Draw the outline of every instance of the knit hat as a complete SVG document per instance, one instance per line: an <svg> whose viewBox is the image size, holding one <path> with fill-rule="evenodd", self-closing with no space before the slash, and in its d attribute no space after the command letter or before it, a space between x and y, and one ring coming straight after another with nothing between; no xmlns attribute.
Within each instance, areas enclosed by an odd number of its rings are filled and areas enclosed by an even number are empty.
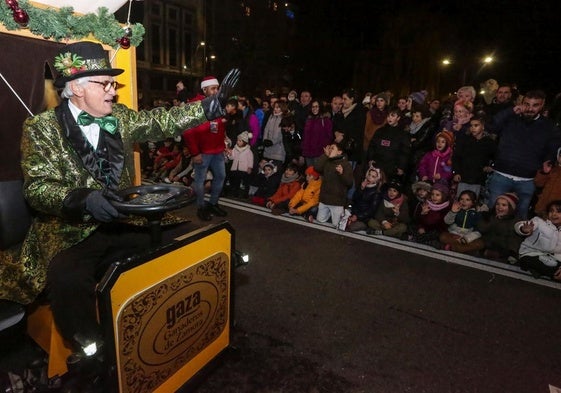
<svg viewBox="0 0 561 393"><path fill-rule="evenodd" d="M318 179L320 176L320 174L315 170L313 166L309 166L305 171L305 174L307 175L311 175L315 178Z"/></svg>
<svg viewBox="0 0 561 393"><path fill-rule="evenodd" d="M455 138L453 133L449 131L441 131L436 135L435 140L440 137L444 138L446 142L448 147L452 148L454 146L454 142Z"/></svg>
<svg viewBox="0 0 561 393"><path fill-rule="evenodd" d="M418 181L411 185L412 189L414 195L415 194L419 191L417 190L423 189L428 192L430 192L431 188L431 186L429 183L422 181Z"/></svg>
<svg viewBox="0 0 561 393"><path fill-rule="evenodd" d="M447 185L443 183L438 182L434 184L433 183L432 189L437 190L441 192L443 196L443 199L448 199L449 193L449 189Z"/></svg>
<svg viewBox="0 0 561 393"><path fill-rule="evenodd" d="M411 93L409 97L413 100L412 101L418 104L424 104L428 93L426 90L421 90L423 91L415 92Z"/></svg>
<svg viewBox="0 0 561 393"><path fill-rule="evenodd" d="M389 97L387 93L379 93L376 95L376 99L380 99L379 98L383 99L386 103L388 106L389 104Z"/></svg>
<svg viewBox="0 0 561 393"><path fill-rule="evenodd" d="M519 200L518 196L514 193L510 192L499 195L496 199L497 200L501 198L505 200L508 204L512 211L515 211L516 209L517 204Z"/></svg>
<svg viewBox="0 0 561 393"><path fill-rule="evenodd" d="M393 188L399 192L400 193L404 192L403 191L403 184L397 179L393 179L388 182L387 186L388 190L389 188Z"/></svg>
<svg viewBox="0 0 561 393"><path fill-rule="evenodd" d="M201 82L201 89L204 89L205 87L214 86L218 86L219 84L219 83L216 77L212 76L205 76Z"/></svg>
<svg viewBox="0 0 561 393"><path fill-rule="evenodd" d="M237 137L238 140L241 140L246 143L249 143L249 139L253 137L252 133L251 133L247 131L242 131Z"/></svg>

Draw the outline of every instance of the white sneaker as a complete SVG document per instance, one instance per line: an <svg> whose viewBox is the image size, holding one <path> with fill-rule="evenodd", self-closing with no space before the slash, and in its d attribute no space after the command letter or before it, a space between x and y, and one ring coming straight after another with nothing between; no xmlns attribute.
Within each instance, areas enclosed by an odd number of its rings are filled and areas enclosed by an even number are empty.
<svg viewBox="0 0 561 393"><path fill-rule="evenodd" d="M541 262L545 265L551 267L555 267L557 266L559 262L553 256L548 254L543 254L545 255L541 255L538 257Z"/></svg>

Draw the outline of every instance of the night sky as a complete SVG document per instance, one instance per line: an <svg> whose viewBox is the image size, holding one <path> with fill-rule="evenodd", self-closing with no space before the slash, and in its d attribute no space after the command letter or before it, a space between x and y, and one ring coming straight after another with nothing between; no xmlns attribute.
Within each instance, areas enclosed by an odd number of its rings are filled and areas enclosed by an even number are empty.
<svg viewBox="0 0 561 393"><path fill-rule="evenodd" d="M491 77L501 82L516 83L522 92L531 88L545 88L550 95L561 91L561 78L558 71L561 58L559 26L561 11L561 1L543 1L498 0L490 1L419 1L409 0L380 2L371 0L355 1L295 0L296 48L293 61L302 65L295 81L320 90L354 84L367 85L363 88L402 88L409 82L411 91L433 83L435 71L443 57L454 58L454 68L441 72L440 82L459 86L463 80L462 73L467 74L466 82L479 82ZM492 54L497 61L485 69L479 68L478 61L484 54ZM375 86L384 83L388 86ZM361 62L365 64L357 69Z"/></svg>

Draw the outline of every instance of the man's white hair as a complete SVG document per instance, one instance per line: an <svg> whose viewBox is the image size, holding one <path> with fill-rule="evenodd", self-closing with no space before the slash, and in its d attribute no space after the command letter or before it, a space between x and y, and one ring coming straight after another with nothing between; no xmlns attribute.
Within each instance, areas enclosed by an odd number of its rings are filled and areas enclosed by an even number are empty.
<svg viewBox="0 0 561 393"><path fill-rule="evenodd" d="M79 86L82 86L88 83L88 77L82 77L71 81L66 82L66 83L62 92L61 93L61 97L64 98L70 98L74 95L73 94L70 84L75 81Z"/></svg>

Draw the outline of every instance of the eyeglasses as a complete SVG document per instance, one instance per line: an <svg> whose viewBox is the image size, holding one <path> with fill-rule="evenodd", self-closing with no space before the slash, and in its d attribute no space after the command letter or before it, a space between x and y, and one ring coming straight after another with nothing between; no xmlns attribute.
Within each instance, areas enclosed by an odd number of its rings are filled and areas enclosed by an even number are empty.
<svg viewBox="0 0 561 393"><path fill-rule="evenodd" d="M103 86L103 90L108 93L111 89L112 87L115 91L118 87L118 82L114 81L111 81L107 80L102 82L100 81L88 80L88 82L98 84Z"/></svg>

